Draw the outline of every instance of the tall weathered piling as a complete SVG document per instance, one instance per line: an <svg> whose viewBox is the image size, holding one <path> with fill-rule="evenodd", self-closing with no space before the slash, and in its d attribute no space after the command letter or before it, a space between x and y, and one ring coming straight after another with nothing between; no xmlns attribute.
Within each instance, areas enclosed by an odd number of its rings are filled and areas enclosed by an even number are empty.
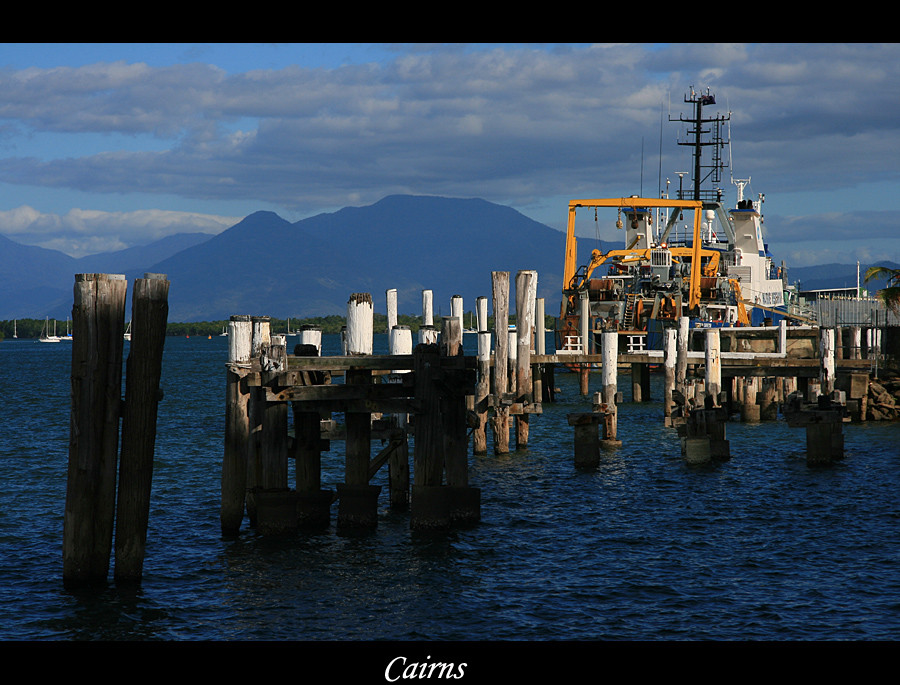
<svg viewBox="0 0 900 685"><path fill-rule="evenodd" d="M601 446L607 448L615 448L622 444L617 435L617 409L616 404L618 400L617 382L618 336L617 331L604 331L601 336L602 370L602 386L601 393L602 403L606 405L605 409L607 413L605 434L601 441Z"/></svg>
<svg viewBox="0 0 900 685"><path fill-rule="evenodd" d="M712 398L713 406L717 407L722 405L720 394L722 387L720 340L719 328L711 328L706 330L705 359L705 370L706 394Z"/></svg>
<svg viewBox="0 0 900 685"><path fill-rule="evenodd" d="M529 430L529 413L534 402L531 356L532 341L534 336L534 326L537 284L537 272L532 270L518 271L516 278L516 343L517 347L515 372L516 376L516 401L521 407L520 413L516 415L516 447L524 449L528 446Z"/></svg>
<svg viewBox="0 0 900 685"><path fill-rule="evenodd" d="M477 381L474 410L478 418L478 423L473 432L473 453L477 455L487 454L486 430L488 418L488 405L490 393L491 367L491 335L488 330L478 331L477 364Z"/></svg>
<svg viewBox="0 0 900 685"><path fill-rule="evenodd" d="M834 329L830 328L822 328L820 332L820 374L821 392L826 395L831 395L835 387L835 354Z"/></svg>
<svg viewBox="0 0 900 685"><path fill-rule="evenodd" d="M679 318L676 345L676 351L677 355L675 369L675 389L684 394L685 389L687 366L687 360L689 348L689 318L684 316Z"/></svg>
<svg viewBox="0 0 900 685"><path fill-rule="evenodd" d="M508 387L508 350L509 334L508 323L509 301L509 272L494 271L492 275L492 286L495 334L494 367L494 393L495 403L493 420L494 450L495 454L504 454L509 452L509 401L507 397Z"/></svg>
<svg viewBox="0 0 900 685"><path fill-rule="evenodd" d="M226 366L226 400L225 437L221 487L220 523L223 534L232 535L238 533L244 515L250 452L251 428L249 415L250 389L247 382L251 356L251 322L249 316L232 316L228 326L228 362Z"/></svg>
<svg viewBox="0 0 900 685"><path fill-rule="evenodd" d="M132 298L132 335L126 367L126 386L123 413L117 508L115 532L115 566L114 575L117 582L136 581L141 580L148 527L158 404L161 397L160 381L168 311L168 281L162 274L146 274L144 278L135 280Z"/></svg>
<svg viewBox="0 0 900 685"><path fill-rule="evenodd" d="M672 426L673 393L675 386L675 367L677 352L677 332L673 327L665 330L664 355L664 425L668 426Z"/></svg>
<svg viewBox="0 0 900 685"><path fill-rule="evenodd" d="M71 423L66 499L63 530L63 580L66 585L106 583L109 568L115 511L116 472L121 402L121 381L124 340L126 283L124 276L103 274L77 274L74 285L72 366L71 375Z"/></svg>
<svg viewBox="0 0 900 685"><path fill-rule="evenodd" d="M583 354L590 354L594 352L591 343L592 334L591 330L590 307L587 289L579 292L579 322L580 328L581 350ZM590 364L586 363L581 363L579 371L580 391L581 395L585 396L589 394L589 380Z"/></svg>

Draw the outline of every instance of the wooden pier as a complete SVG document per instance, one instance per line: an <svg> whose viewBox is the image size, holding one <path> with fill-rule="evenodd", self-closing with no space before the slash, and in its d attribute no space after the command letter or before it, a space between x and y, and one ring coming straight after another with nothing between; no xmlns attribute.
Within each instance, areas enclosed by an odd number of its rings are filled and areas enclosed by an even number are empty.
<svg viewBox="0 0 900 685"><path fill-rule="evenodd" d="M867 331L864 339L860 326L845 330L808 326L779 326L688 329L688 318L681 318L678 328L666 329L663 350L645 350L637 333L602 333L602 354L585 354L578 351L536 356L533 361L542 364L565 363L569 368L632 367L632 402L650 400L649 367L662 366L665 372L664 425L675 427L681 439L684 457L691 464L731 458L725 427L731 413L740 413L741 422L756 422L777 419L779 406L791 426L806 426L808 463L818 465L842 457L841 423L866 420L866 406L871 374L880 362L883 371L898 368L896 360L884 354L881 330ZM593 424L587 417L572 415L569 422L576 427L576 461L583 464L597 461L585 458L586 444L600 443L595 435L585 438L585 427ZM615 414L614 394L601 407L595 401L595 411ZM582 393L587 395L586 373L582 375Z"/></svg>
<svg viewBox="0 0 900 685"><path fill-rule="evenodd" d="M221 527L226 534L238 533L246 513L261 534L278 534L302 528L328 526L331 506L338 502L337 529L342 532L375 528L381 486L372 485L373 477L387 465L391 508L409 509L411 528L425 531L480 521L480 491L468 484L469 437L475 454L486 452L486 431L491 427L495 453L509 452L510 419L514 420L515 448L527 447L530 416L541 413L541 401L535 392L533 348L543 353L543 302L536 297L537 273L522 270L515 276L517 321L515 329L508 327L509 272L492 272L496 346L491 355L485 298L478 298L479 353L475 357L463 355L461 298L454 297L455 316L443 317L437 330L433 325L430 291L423 291L423 325L414 349L408 328L396 325L396 291L386 290L391 353L380 357L372 354L372 296L356 292L349 297L342 356L322 356L311 331L301 331L301 344L288 352L284 336L270 335L267 317L233 316L230 323L225 446L222 475ZM334 439L345 441L344 481L332 492L322 489L322 457ZM387 444L373 457L372 441L378 439ZM295 461L295 483L288 483L290 460ZM542 366L538 365L538 395L541 391ZM413 438L411 478L409 439ZM288 407L293 418L292 436L289 428Z"/></svg>

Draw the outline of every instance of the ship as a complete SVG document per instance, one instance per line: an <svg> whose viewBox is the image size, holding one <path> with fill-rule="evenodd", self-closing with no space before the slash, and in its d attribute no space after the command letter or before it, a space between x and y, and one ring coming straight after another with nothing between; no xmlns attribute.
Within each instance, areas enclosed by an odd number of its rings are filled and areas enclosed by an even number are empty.
<svg viewBox="0 0 900 685"><path fill-rule="evenodd" d="M715 105L715 95L692 90L684 101L692 107L692 115L671 120L687 123L687 140L678 144L692 147L693 169L687 189L682 186L687 172L679 172L680 184L673 197L652 198L636 196L569 201L561 309L556 323L557 353L600 353L600 334L604 331L618 331L621 351L662 350L666 328L677 328L680 317L688 317L690 328L778 325L783 318L792 323L811 321L795 311L785 265L776 266L763 236L763 193L752 199L743 197L750 180L730 180L736 188L736 203L727 210L722 183L726 147L730 144L730 133L725 130L731 114L706 116L703 109ZM605 251L594 249L587 261L579 263L574 222L579 211L593 211L595 223L600 221L600 212L616 214L616 229L624 234L624 248ZM701 153L708 147L712 152L706 164Z"/></svg>

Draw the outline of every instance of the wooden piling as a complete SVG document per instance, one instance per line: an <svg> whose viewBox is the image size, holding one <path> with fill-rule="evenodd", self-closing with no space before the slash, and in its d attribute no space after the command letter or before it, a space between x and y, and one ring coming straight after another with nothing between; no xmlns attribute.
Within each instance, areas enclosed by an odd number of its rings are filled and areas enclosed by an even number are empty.
<svg viewBox="0 0 900 685"><path fill-rule="evenodd" d="M249 414L250 390L247 384L251 354L251 327L250 316L232 316L228 326L229 357L226 367L226 405L224 450L221 485L220 521L222 532L228 536L238 533L244 515L248 473L248 459L250 451L251 429Z"/></svg>
<svg viewBox="0 0 900 685"><path fill-rule="evenodd" d="M537 272L530 270L518 271L516 278L516 344L517 348L516 359L516 402L522 405L522 411L516 417L516 449L527 449L529 434L529 410L534 401L531 357L532 339L533 341L537 285Z"/></svg>
<svg viewBox="0 0 900 685"><path fill-rule="evenodd" d="M664 371L665 375L664 384L664 426L672 426L673 392L675 388L675 365L677 353L677 331L673 328L665 330L664 355Z"/></svg>
<svg viewBox="0 0 900 685"><path fill-rule="evenodd" d="M539 298L535 297L535 303L534 326L534 347L536 355L544 355L546 335L545 328L545 305L544 298ZM539 365L533 369L532 386L532 391L534 402L542 402L544 397L544 377L546 370L544 365Z"/></svg>
<svg viewBox="0 0 900 685"><path fill-rule="evenodd" d="M118 495L115 532L115 559L114 576L117 583L141 580L149 516L158 405L161 395L160 381L168 311L168 298L169 282L162 274L145 274L144 278L135 280L132 296L132 337L126 367L126 386L123 413Z"/></svg>
<svg viewBox="0 0 900 685"><path fill-rule="evenodd" d="M473 432L473 454L482 455L487 453L486 429L488 420L488 405L490 393L491 363L491 335L489 331L483 330L478 332L477 369L478 379L475 400L475 411L478 417L478 423Z"/></svg>
<svg viewBox="0 0 900 685"><path fill-rule="evenodd" d="M651 401L651 387L650 364L646 363L631 363L632 389L632 397L634 402L638 403Z"/></svg>
<svg viewBox="0 0 900 685"><path fill-rule="evenodd" d="M390 335L393 329L398 323L397 296L397 289L387 289L386 291L387 330L387 334Z"/></svg>
<svg viewBox="0 0 900 685"><path fill-rule="evenodd" d="M461 295L453 295L451 298L451 316L458 319L461 331L464 329L464 302Z"/></svg>
<svg viewBox="0 0 900 685"><path fill-rule="evenodd" d="M126 282L124 276L103 274L77 274L74 285L72 366L71 375L71 423L66 500L63 527L63 580L65 585L106 584L109 568L115 511L116 472L121 404L121 380L124 339Z"/></svg>
<svg viewBox="0 0 900 685"><path fill-rule="evenodd" d="M761 379L761 387L758 394L757 402L759 406L759 415L760 421L773 421L777 419L778 404L776 400L776 379L768 377Z"/></svg>
<svg viewBox="0 0 900 685"><path fill-rule="evenodd" d="M509 402L506 397L508 389L508 346L509 336L508 323L509 301L509 272L494 271L492 275L492 287L495 328L494 375L494 390L495 406L492 424L494 439L494 454L504 454L509 452Z"/></svg>
<svg viewBox="0 0 900 685"><path fill-rule="evenodd" d="M442 401L435 381L440 371L440 352L437 344L418 344L413 353L415 393L419 406L414 419L413 481L410 525L413 530L423 530L442 529L450 526L450 505L447 488L441 488L444 458L444 446L441 415Z"/></svg>
<svg viewBox="0 0 900 685"><path fill-rule="evenodd" d="M345 413L345 482L337 486L339 499L338 530L371 529L377 526L377 499L381 487L369 485L369 462L371 451L371 412L349 411ZM353 293L348 301L347 334L347 352L349 356L372 355L373 305L370 293ZM369 369L349 368L344 376L347 385L368 385L372 383L372 373Z"/></svg>
<svg viewBox="0 0 900 685"><path fill-rule="evenodd" d="M455 401L459 398L445 394L443 398L442 417L446 478L448 486L468 486L466 426L466 412L464 403ZM440 352L442 357L450 357L463 356L461 319L454 316L442 317Z"/></svg>
<svg viewBox="0 0 900 685"><path fill-rule="evenodd" d="M850 358L856 360L863 358L861 352L862 345L861 330L861 326L852 326L850 330L851 336L851 341Z"/></svg>
<svg viewBox="0 0 900 685"><path fill-rule="evenodd" d="M480 489L470 487L468 477L468 455L466 393L466 381L462 373L442 363L441 416L446 486L450 491L448 497L450 524L471 524L480 520ZM462 327L462 317L451 316L442 318L440 353L443 362L451 358L463 356Z"/></svg>
<svg viewBox="0 0 900 685"><path fill-rule="evenodd" d="M574 464L577 469L590 469L595 468L599 465L600 457L600 424L603 418L600 413L579 413L577 414L570 414L566 417L568 422L574 429Z"/></svg>
<svg viewBox="0 0 900 685"><path fill-rule="evenodd" d="M706 330L705 363L706 393L712 398L713 406L721 406L721 400L720 395L722 383L721 372L720 340L719 329L715 328L711 328Z"/></svg>
<svg viewBox="0 0 900 685"><path fill-rule="evenodd" d="M830 395L835 388L834 384L835 378L835 352L834 329L828 328L822 328L820 332L820 381L822 394Z"/></svg>
<svg viewBox="0 0 900 685"><path fill-rule="evenodd" d="M294 437L295 484L297 503L296 511L298 527L308 529L324 529L330 525L330 508L334 495L333 491L322 488L321 475L321 453L328 448L328 443L321 438L321 413L311 409L298 401L292 404L294 424ZM324 372L312 371L303 371L301 380L303 385L322 385L331 380ZM320 349L316 344L302 342L294 346L294 355L298 357L320 357Z"/></svg>
<svg viewBox="0 0 900 685"><path fill-rule="evenodd" d="M287 442L288 410L286 403L265 401L263 396L265 387L274 388L279 374L286 370L287 356L285 335L271 335L269 346L263 346L260 351L261 381L261 394L260 403L261 415L260 438L260 466L258 487L263 490L282 490L288 488L288 446Z"/></svg>
<svg viewBox="0 0 900 685"><path fill-rule="evenodd" d="M758 423L760 420L760 407L757 400L758 387L757 386L757 379L753 377L747 377L744 381L742 391L741 420L747 423Z"/></svg>
<svg viewBox="0 0 900 685"><path fill-rule="evenodd" d="M397 509L405 509L409 507L410 483L409 448L407 432L408 420L408 414L404 413L395 415L396 424L402 435L398 442L398 446L393 450L388 462L390 501L391 507ZM391 330L389 345L389 354L394 355L411 355L413 349L411 332L408 326L395 325ZM409 371L394 370L392 375L396 382L402 382L402 375Z"/></svg>
<svg viewBox="0 0 900 685"><path fill-rule="evenodd" d="M489 330L488 313L488 298L484 296L479 296L476 300L476 326L478 332L486 332Z"/></svg>
<svg viewBox="0 0 900 685"><path fill-rule="evenodd" d="M422 290L422 325L431 327L434 325L433 318L433 290Z"/></svg>
<svg viewBox="0 0 900 685"><path fill-rule="evenodd" d="M316 347L316 356L321 355L322 328L311 324L304 324L299 331L299 345L310 345Z"/></svg>
<svg viewBox="0 0 900 685"><path fill-rule="evenodd" d="M613 448L621 446L622 442L617 437L617 385L618 333L614 331L604 331L601 336L602 368L602 385L601 396L609 415L607 419L605 434L600 445L605 448Z"/></svg>
<svg viewBox="0 0 900 685"><path fill-rule="evenodd" d="M579 293L579 318L581 345L583 354L592 354L590 315L590 308L587 290L581 290ZM590 365L587 363L582 363L580 369L580 392L583 397L589 395L589 379Z"/></svg>
<svg viewBox="0 0 900 685"><path fill-rule="evenodd" d="M675 389L682 393L685 393L685 388L687 365L687 353L689 349L689 317L679 317L677 338L676 343L676 349L677 355L675 369Z"/></svg>
<svg viewBox="0 0 900 685"><path fill-rule="evenodd" d="M257 479L253 494L256 507L256 525L259 533L265 535L276 535L295 530L297 525L296 491L289 489L288 478L289 447L288 438L288 405L284 402L275 402L267 400L267 394L278 391L279 375L287 370L287 352L285 335L270 335L270 343L259 346L260 380L257 401L260 422L258 436L258 464Z"/></svg>

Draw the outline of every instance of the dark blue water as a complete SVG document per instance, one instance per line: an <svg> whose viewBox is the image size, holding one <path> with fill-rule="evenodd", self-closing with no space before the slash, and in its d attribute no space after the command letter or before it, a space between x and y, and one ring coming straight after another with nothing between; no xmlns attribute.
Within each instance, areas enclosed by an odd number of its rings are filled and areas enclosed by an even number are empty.
<svg viewBox="0 0 900 685"><path fill-rule="evenodd" d="M238 539L223 539L219 530L219 486L223 439L225 338L167 338L144 580L138 591L104 590L77 593L63 590L61 542L68 453L70 345L7 340L0 343L0 387L4 388L0 438L0 640L301 640L312 641L415 640L653 640L890 640L900 631L900 424L845 425L846 459L835 467L811 469L805 463L805 432L779 423L728 426L732 460L708 469L685 466L674 431L662 427L661 379L654 377L653 402L629 404L629 375L619 380L626 397L618 418L622 449L606 455L595 471L573 469L572 434L565 414L589 409L572 374L556 374L561 400L532 421L529 450L471 459L470 483L482 489L482 522L474 528L428 535L410 533L408 515L391 513L384 494L377 531L360 537L337 536L333 530L275 540L262 538L246 525ZM326 456L323 478L330 489L341 480L342 443ZM386 485L385 472L375 482Z"/></svg>

